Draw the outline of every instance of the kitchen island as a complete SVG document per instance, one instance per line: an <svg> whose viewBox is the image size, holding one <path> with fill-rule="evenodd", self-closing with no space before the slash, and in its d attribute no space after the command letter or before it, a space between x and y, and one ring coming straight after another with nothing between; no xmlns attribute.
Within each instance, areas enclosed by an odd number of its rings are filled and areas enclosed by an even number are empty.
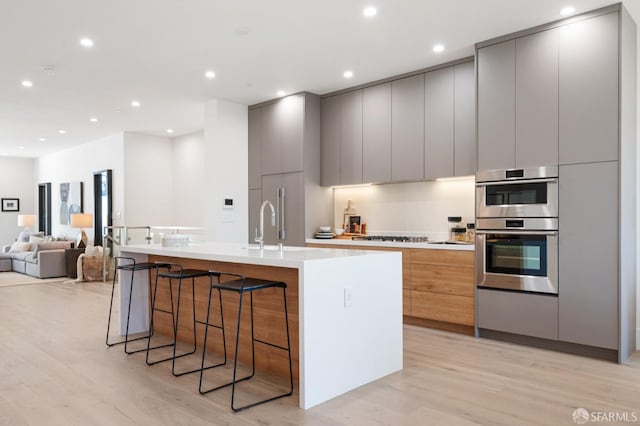
<svg viewBox="0 0 640 426"><path fill-rule="evenodd" d="M400 252L388 252L294 247L285 247L282 253L272 246L260 251L256 246L228 243L207 243L176 248L151 245L122 246L121 256L131 257L138 261L167 261L181 264L185 267L239 273L250 277L284 281L287 285L292 353L300 407L306 409L360 386L402 369L402 256ZM282 339L282 319L284 315L281 296L256 294L256 335L273 340ZM137 271L135 277L130 326L130 333L149 330L149 312L148 275ZM287 368L286 357L256 346L256 367L282 376ZM234 336L233 312L237 312L237 300L224 294L225 331ZM196 282L196 313L206 316L207 279ZM120 332L124 334L126 308L129 299L128 285L121 285L121 317ZM240 362L250 361L249 339L244 327L241 332ZM168 323L153 323L157 333L171 335L170 319ZM183 288L184 306L190 306L190 283ZM129 283L130 273L123 272L120 276L121 283ZM162 295L160 285L157 303L161 303ZM189 322L183 320L181 308L181 327ZM192 313L184 311L185 319ZM213 308L212 315L219 315Z"/></svg>

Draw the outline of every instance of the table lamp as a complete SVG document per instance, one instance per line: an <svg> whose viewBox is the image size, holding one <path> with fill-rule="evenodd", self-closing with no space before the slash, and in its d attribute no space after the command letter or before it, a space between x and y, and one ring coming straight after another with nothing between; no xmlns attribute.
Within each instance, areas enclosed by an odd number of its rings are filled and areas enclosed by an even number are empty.
<svg viewBox="0 0 640 426"><path fill-rule="evenodd" d="M26 230L28 230L35 225L36 221L36 215L30 214L27 214L23 215L19 215L17 216L17 220L18 226L22 227Z"/></svg>
<svg viewBox="0 0 640 426"><path fill-rule="evenodd" d="M87 241L87 236L83 228L91 228L93 225L93 214L86 214L80 213L78 214L70 214L70 226L73 228L81 228L81 233L78 242L78 248L82 248L86 247Z"/></svg>

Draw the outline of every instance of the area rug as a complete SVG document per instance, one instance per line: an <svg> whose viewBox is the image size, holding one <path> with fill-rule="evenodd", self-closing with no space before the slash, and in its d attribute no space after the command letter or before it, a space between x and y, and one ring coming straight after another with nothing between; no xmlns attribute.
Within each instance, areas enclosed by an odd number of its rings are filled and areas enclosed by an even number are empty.
<svg viewBox="0 0 640 426"><path fill-rule="evenodd" d="M23 285L29 285L38 284L49 283L64 282L70 279L67 277L61 277L57 278L41 279L24 274L19 273L15 272L0 272L0 287L7 287Z"/></svg>

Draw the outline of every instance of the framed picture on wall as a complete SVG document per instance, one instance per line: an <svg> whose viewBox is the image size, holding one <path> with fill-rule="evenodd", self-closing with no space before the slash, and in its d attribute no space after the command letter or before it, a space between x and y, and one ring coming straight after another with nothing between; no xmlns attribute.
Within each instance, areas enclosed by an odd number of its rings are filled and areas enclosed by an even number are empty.
<svg viewBox="0 0 640 426"><path fill-rule="evenodd" d="M83 182L67 182L65 183L60 183L60 224L65 225L70 225L70 214L83 213Z"/></svg>
<svg viewBox="0 0 640 426"><path fill-rule="evenodd" d="M17 198L2 198L1 200L1 204L2 212L18 212L19 210L19 199Z"/></svg>

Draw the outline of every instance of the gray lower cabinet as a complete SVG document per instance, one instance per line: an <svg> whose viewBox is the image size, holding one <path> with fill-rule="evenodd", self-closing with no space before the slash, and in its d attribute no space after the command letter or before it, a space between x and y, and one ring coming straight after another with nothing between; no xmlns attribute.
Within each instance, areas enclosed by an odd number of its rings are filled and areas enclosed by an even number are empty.
<svg viewBox="0 0 640 426"><path fill-rule="evenodd" d="M340 185L341 181L341 148L340 133L341 129L340 110L340 97L337 96L321 99L321 185L326 186L331 186Z"/></svg>
<svg viewBox="0 0 640 426"><path fill-rule="evenodd" d="M260 109L252 109L248 111L248 179L249 189L259 189L261 185L262 167L261 161L262 155L262 114Z"/></svg>
<svg viewBox="0 0 640 426"><path fill-rule="evenodd" d="M270 210L267 206L265 214L265 244L275 244L279 243L277 230L281 229L285 231L285 237L284 244L288 245L305 246L304 183L304 172L298 172L296 173L290 173L271 175L266 175L262 177L262 201L268 200L275 206L277 213L277 220L276 227L271 226L271 221ZM284 188L284 211L282 200L278 195L278 188Z"/></svg>
<svg viewBox="0 0 640 426"><path fill-rule="evenodd" d="M476 143L475 70L474 62L467 62L454 66L454 176L466 176L475 174L476 170Z"/></svg>
<svg viewBox="0 0 640 426"><path fill-rule="evenodd" d="M391 181L391 97L391 83L386 83L363 89L363 119L362 123L363 135L363 182L369 183L374 182L387 182Z"/></svg>
<svg viewBox="0 0 640 426"><path fill-rule="evenodd" d="M554 340L558 340L558 297L547 295L540 295L521 292L513 292L485 289L477 289L477 327L485 329L541 338Z"/></svg>
<svg viewBox="0 0 640 426"><path fill-rule="evenodd" d="M424 74L414 76L392 81L392 101L391 105L392 117L392 148L391 163L392 181L411 181L422 180L424 176Z"/></svg>
<svg viewBox="0 0 640 426"><path fill-rule="evenodd" d="M618 349L618 335L619 315L618 310L619 292L618 260L619 236L618 161L560 166L559 175L559 336L562 341L613 349Z"/></svg>
<svg viewBox="0 0 640 426"><path fill-rule="evenodd" d="M340 95L340 125L341 159L340 163L341 171L341 185L360 184L363 182L363 94L362 89Z"/></svg>
<svg viewBox="0 0 640 426"><path fill-rule="evenodd" d="M559 30L559 53L560 57L559 76L559 156L560 164L582 163L614 160L618 159L619 101L618 95L619 73L619 48L618 13L614 12L562 26Z"/></svg>
<svg viewBox="0 0 640 426"><path fill-rule="evenodd" d="M262 142L261 163L261 175L300 171L303 171L303 147L301 143L303 139L304 121L304 95L293 95L281 99L273 103L257 108L261 113Z"/></svg>
<svg viewBox="0 0 640 426"><path fill-rule="evenodd" d="M515 131L515 167L520 168L553 165L558 165L558 29L556 28L515 39L515 84L516 98Z"/></svg>
<svg viewBox="0 0 640 426"><path fill-rule="evenodd" d="M504 169L514 167L515 161L515 40L511 40L478 49L477 53L478 107L478 170Z"/></svg>
<svg viewBox="0 0 640 426"><path fill-rule="evenodd" d="M256 233L256 230L259 226L259 209L261 205L262 201L262 189L250 189L248 203L249 207L248 214L249 216L248 221L249 225L248 235L249 239L249 243L253 244Z"/></svg>
<svg viewBox="0 0 640 426"><path fill-rule="evenodd" d="M450 176L454 176L454 67L449 67L425 73L425 132L424 163L424 175L426 179Z"/></svg>

